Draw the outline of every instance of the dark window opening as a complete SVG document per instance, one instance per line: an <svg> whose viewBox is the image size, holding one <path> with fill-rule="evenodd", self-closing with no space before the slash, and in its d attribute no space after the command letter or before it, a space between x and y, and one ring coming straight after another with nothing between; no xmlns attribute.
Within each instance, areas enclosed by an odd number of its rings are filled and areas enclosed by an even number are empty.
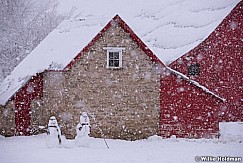
<svg viewBox="0 0 243 163"><path fill-rule="evenodd" d="M193 76L201 74L200 73L200 65L198 64L193 64L189 66L188 69L188 75Z"/></svg>
<svg viewBox="0 0 243 163"><path fill-rule="evenodd" d="M119 52L109 52L109 67L119 67L120 66L119 63Z"/></svg>

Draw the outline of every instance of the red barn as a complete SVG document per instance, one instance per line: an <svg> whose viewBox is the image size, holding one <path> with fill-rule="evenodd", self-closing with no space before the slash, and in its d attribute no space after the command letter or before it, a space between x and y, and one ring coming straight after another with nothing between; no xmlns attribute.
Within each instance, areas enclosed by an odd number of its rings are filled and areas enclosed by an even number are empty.
<svg viewBox="0 0 243 163"><path fill-rule="evenodd" d="M46 125L50 115L56 115L66 136L70 138L74 137L74 127L78 121L80 111L87 111L93 118L93 136L105 136L111 138L119 138L132 140L144 138L156 134L166 137L173 136L191 138L210 138L219 136L219 122L243 121L242 96L242 31L243 3L241 1L207 38L202 42L195 47L201 38L200 34L193 40L182 39L178 42L169 38L163 38L169 30L177 28L180 34L182 29L192 28L190 25L178 25L173 19L178 19L178 14L171 15L164 20L163 9L156 16L149 13L134 14L133 18L127 17L135 22L131 27L117 15L108 23L101 18L81 19L65 21L56 29L20 64L12 74L3 81L0 91L0 108L1 114L0 133L7 136L14 135L29 135L44 132L40 130ZM195 5L191 12L195 15L199 12L207 10L207 4ZM217 6L211 11L223 10L236 5L229 3ZM153 24L149 29L141 30L144 22ZM194 29L208 27L207 21L203 27L199 24ZM166 4L171 6L180 8L180 4ZM103 134L99 130L99 124L104 128ZM185 8L189 4L182 2ZM181 18L187 20L187 15ZM164 60L166 55L170 60ZM161 35L157 36L160 32L165 32ZM181 45L177 49L175 45ZM189 51L186 55L183 51ZM166 66L171 60L175 60ZM174 56L173 53L179 53Z"/></svg>
<svg viewBox="0 0 243 163"><path fill-rule="evenodd" d="M219 130L219 122L243 121L243 107L242 109L243 95L242 81L243 75L242 67L243 59L243 35L242 31L243 27L243 4L241 1L207 39L195 48L181 57L169 65L169 67L185 75L185 76L179 74L175 72L171 72L171 75L165 76L161 81L162 98L163 102L161 104L161 135L168 137L173 134L182 137L207 137L218 136ZM204 90L206 86L208 90Z"/></svg>

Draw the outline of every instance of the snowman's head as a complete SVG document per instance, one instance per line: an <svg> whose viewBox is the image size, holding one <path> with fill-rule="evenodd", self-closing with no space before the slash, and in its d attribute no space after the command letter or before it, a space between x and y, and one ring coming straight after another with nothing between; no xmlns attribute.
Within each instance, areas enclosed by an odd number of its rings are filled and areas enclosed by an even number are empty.
<svg viewBox="0 0 243 163"><path fill-rule="evenodd" d="M87 113L86 112L82 112L81 116L86 117L87 117Z"/></svg>
<svg viewBox="0 0 243 163"><path fill-rule="evenodd" d="M48 126L58 126L57 121L55 117L56 116L51 116L49 120Z"/></svg>

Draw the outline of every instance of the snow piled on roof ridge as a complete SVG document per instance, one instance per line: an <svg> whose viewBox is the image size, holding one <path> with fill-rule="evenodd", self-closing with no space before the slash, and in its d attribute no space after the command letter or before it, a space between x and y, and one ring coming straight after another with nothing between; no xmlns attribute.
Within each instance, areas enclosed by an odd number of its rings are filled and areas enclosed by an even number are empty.
<svg viewBox="0 0 243 163"><path fill-rule="evenodd" d="M69 19L64 21L43 40L11 73L0 85L0 105L5 105L8 99L30 79L30 77L47 69L61 70L89 43L114 16L118 13L122 18L140 38L162 62L167 63L178 58L195 47L205 39L212 32L237 4L239 0L187 0L173 0L169 1L165 0L156 1L126 0L107 0L99 1L91 0L82 2L74 0L67 1L65 0L59 0L61 6L65 7L75 5L76 9L74 16Z"/></svg>
<svg viewBox="0 0 243 163"><path fill-rule="evenodd" d="M190 79L190 78L183 74L178 71L175 70L169 67L166 67L168 70L177 75L178 75L187 81L200 88L204 91L223 101L224 103L226 100L226 99L222 97L221 97L213 92L209 90L209 89L195 81Z"/></svg>

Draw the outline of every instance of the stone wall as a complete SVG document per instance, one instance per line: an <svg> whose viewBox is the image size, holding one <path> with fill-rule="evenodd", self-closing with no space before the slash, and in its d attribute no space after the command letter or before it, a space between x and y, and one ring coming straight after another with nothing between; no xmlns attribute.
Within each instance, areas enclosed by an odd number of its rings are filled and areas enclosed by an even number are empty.
<svg viewBox="0 0 243 163"><path fill-rule="evenodd" d="M13 136L15 132L15 112L14 101L9 101L5 106L1 106L0 104L0 134L6 136Z"/></svg>
<svg viewBox="0 0 243 163"><path fill-rule="evenodd" d="M73 66L71 70L65 73L65 94L64 99L66 106L66 112L70 113L71 123L74 125L78 124L80 112L85 111L90 115L92 127L92 136L97 137L104 136L110 138L117 138L133 140L147 137L154 134L158 134L159 125L160 95L160 76L156 72L157 65L151 62L149 57L144 52L139 49L137 45L119 25L113 23L113 26L92 46L90 50L83 55L77 63ZM106 50L102 49L105 47L122 47L126 49L123 52L123 64L122 69L106 69ZM72 126L63 132L73 135L75 133L74 126Z"/></svg>
<svg viewBox="0 0 243 163"><path fill-rule="evenodd" d="M39 99L35 100L34 99L31 103L31 134L35 135L36 134L46 133L47 126L49 117L49 113L48 113L47 109L45 109L43 100Z"/></svg>
<svg viewBox="0 0 243 163"><path fill-rule="evenodd" d="M62 114L66 111L65 109L65 105L66 105L63 100L64 94L64 85L65 79L62 72L51 71L47 71L43 73L43 97L40 99L32 101L31 106L31 113L32 111L31 118L31 128L32 134L37 134L41 133L46 132L47 126L50 116L56 116L56 117L60 124L63 120L64 119L60 118ZM60 126L66 128L64 127L68 125L62 124Z"/></svg>
<svg viewBox="0 0 243 163"><path fill-rule="evenodd" d="M49 117L55 115L63 133L68 138L75 138L75 128L79 121L80 113L85 111L89 114L92 126L91 131L91 136L95 137L118 138L132 140L141 139L159 133L160 90L160 76L157 72L158 65L151 62L150 58L146 55L119 25L113 23L112 27L107 30L104 34L74 65L71 70L64 72L46 71L43 76L44 83L43 88L44 90L42 100L33 101L31 106L32 110L32 131L38 133L43 132L37 127L47 125ZM107 51L103 49L105 47L123 47L123 65L121 69L107 69L106 66Z"/></svg>

